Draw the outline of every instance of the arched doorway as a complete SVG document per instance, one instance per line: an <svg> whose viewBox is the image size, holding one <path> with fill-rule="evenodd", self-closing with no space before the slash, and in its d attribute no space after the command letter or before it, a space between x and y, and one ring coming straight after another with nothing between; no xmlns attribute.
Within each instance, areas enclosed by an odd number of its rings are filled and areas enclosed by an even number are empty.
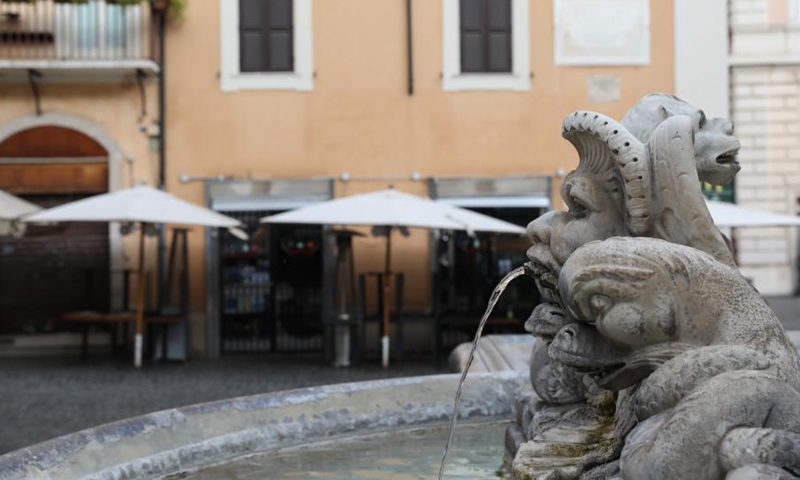
<svg viewBox="0 0 800 480"><path fill-rule="evenodd" d="M59 333L69 331L71 327L58 320L65 311L108 308L111 297L110 274L112 267L111 245L108 225L100 223L74 223L53 236L0 237L0 336ZM111 158L120 156L116 147L113 152L93 135L67 116L60 116L49 121L40 117L21 119L0 128L0 188L44 207L50 207L109 191Z"/></svg>

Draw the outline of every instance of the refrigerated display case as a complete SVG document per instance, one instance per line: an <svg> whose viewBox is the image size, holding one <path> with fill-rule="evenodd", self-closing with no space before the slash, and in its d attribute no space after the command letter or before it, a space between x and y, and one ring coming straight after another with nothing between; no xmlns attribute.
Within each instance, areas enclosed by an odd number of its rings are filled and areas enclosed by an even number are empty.
<svg viewBox="0 0 800 480"><path fill-rule="evenodd" d="M279 211L225 212L242 221L251 238L242 241L224 229L220 231L220 300L221 353L314 352L322 349L322 284L323 268L322 227L305 225L262 225L257 222L261 218Z"/></svg>

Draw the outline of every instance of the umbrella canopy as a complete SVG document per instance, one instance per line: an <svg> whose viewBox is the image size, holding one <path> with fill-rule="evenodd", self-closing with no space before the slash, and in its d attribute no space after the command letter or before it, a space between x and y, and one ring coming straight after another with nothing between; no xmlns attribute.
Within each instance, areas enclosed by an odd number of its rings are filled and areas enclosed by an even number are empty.
<svg viewBox="0 0 800 480"><path fill-rule="evenodd" d="M762 210L750 209L734 204L716 201L707 201L709 211L717 227L765 227L788 226L800 226L800 217L780 214Z"/></svg>
<svg viewBox="0 0 800 480"><path fill-rule="evenodd" d="M340 198L275 215L262 218L260 222L269 223L387 226L392 227L408 227L524 234L525 228L489 216L437 202L427 198L405 193L392 189Z"/></svg>
<svg viewBox="0 0 800 480"><path fill-rule="evenodd" d="M29 223L50 222L67 222L71 221L82 222L126 222L163 223L185 225L198 225L212 227L235 227L240 225L239 221L205 208L180 199L168 193L143 185L120 190L79 200L27 216L24 220Z"/></svg>
<svg viewBox="0 0 800 480"><path fill-rule="evenodd" d="M10 194L4 191L0 190L0 220L5 220L7 221L14 220L22 216L34 213L42 210L41 207Z"/></svg>
<svg viewBox="0 0 800 480"><path fill-rule="evenodd" d="M383 290L384 302L383 312L382 361L384 367L388 366L389 354L389 316L392 269L391 264L391 230L396 227L403 227L493 232L519 234L525 234L525 228L478 213L434 201L429 198L404 193L390 189L336 199L287 212L262 218L261 223L271 223L379 226L388 227Z"/></svg>
<svg viewBox="0 0 800 480"><path fill-rule="evenodd" d="M148 224L172 224L235 228L241 224L238 220L217 213L209 209L192 204L167 193L148 186L143 185L91 197L59 206L27 216L24 221L30 223L53 222L124 222ZM144 283L144 235L142 231L139 242L139 273L137 298L136 329L134 353L134 365L140 368L143 346L145 292Z"/></svg>

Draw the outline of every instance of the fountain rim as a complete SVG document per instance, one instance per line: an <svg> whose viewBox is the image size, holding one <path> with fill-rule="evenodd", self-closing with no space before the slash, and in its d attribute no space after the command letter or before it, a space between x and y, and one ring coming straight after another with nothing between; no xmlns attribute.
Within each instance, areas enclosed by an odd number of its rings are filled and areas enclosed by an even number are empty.
<svg viewBox="0 0 800 480"><path fill-rule="evenodd" d="M333 440L340 437L436 424L449 419L452 412L452 399L461 374L445 374L369 381L314 387L233 398L159 411L90 428L17 450L0 456L0 480L13 479L27 480L88 479L116 480L125 478L154 479L231 460L242 456L295 445ZM512 414L515 399L530 392L527 370L469 374L459 410L459 418L470 419L508 416Z"/></svg>

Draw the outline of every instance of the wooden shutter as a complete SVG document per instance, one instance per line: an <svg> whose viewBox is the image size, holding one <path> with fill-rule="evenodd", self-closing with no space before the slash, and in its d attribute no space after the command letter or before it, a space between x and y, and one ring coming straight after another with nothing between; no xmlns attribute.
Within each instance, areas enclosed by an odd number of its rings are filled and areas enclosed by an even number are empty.
<svg viewBox="0 0 800 480"><path fill-rule="evenodd" d="M269 61L268 63L270 71L294 71L293 40L293 0L268 0L269 4L269 18L268 22L269 30Z"/></svg>
<svg viewBox="0 0 800 480"><path fill-rule="evenodd" d="M461 71L465 73L484 72L512 72L511 0L460 0L460 17Z"/></svg>
<svg viewBox="0 0 800 480"><path fill-rule="evenodd" d="M240 72L267 72L294 71L293 38L293 0L239 0L240 10Z"/></svg>

